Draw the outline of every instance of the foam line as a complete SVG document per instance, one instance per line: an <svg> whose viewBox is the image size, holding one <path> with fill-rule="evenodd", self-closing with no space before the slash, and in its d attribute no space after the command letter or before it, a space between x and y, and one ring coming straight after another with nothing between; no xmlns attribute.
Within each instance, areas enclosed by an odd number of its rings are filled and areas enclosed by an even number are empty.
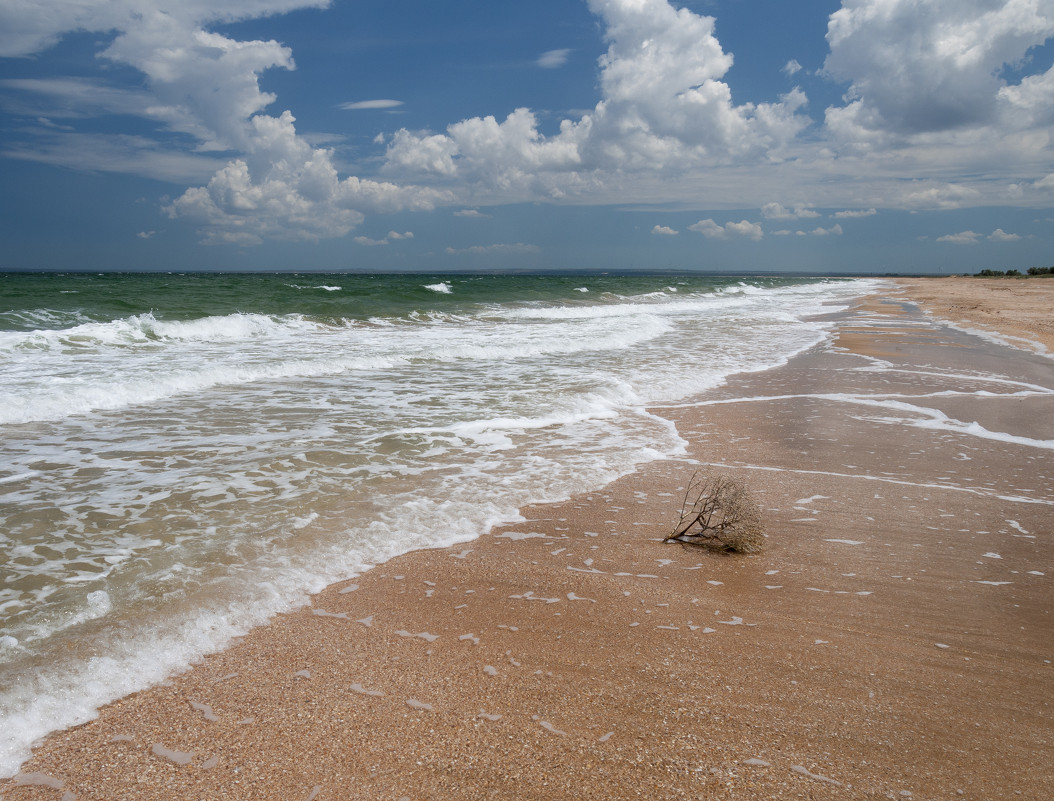
<svg viewBox="0 0 1054 801"><path fill-rule="evenodd" d="M717 399L673 406L653 407L658 408L691 408L742 403L751 403L803 399L831 401L899 411L922 416L921 421L899 418L878 418L879 422L901 423L915 427L933 430L945 430L989 440L1043 449L1054 450L1054 440L1043 440L992 431L975 422L967 422L949 417L939 410L920 406L893 399L907 397L934 397L945 396L945 392L926 395L903 395L899 394L862 396L840 393L819 393L815 394L797 394ZM983 395L983 397L1003 398L1040 395L1045 393L1028 392L1005 395ZM976 393L960 393L967 396L981 396Z"/></svg>
<svg viewBox="0 0 1054 801"><path fill-rule="evenodd" d="M772 466L703 462L698 462L700 466L717 467L727 469L741 469L790 473L808 475L820 475L838 478L864 480L927 489L961 492L984 497L992 497L1009 502L1054 506L1054 500L1003 495L993 491L988 492L975 488L950 485L914 482L905 480L864 474L850 474L825 471L790 468Z"/></svg>

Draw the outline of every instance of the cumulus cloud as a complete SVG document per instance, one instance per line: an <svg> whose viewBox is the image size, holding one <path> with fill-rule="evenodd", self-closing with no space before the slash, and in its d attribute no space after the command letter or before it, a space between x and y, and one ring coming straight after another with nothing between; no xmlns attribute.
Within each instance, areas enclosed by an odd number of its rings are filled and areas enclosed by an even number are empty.
<svg viewBox="0 0 1054 801"><path fill-rule="evenodd" d="M365 246L384 246L393 241L412 239L414 236L412 232L401 233L394 231L389 231L387 235L381 239L375 239L362 235L354 237L354 241L358 244Z"/></svg>
<svg viewBox="0 0 1054 801"><path fill-rule="evenodd" d="M1019 64L1029 50L1054 34L1054 6L1043 0L843 0L842 7L830 16L827 38L831 50L823 66L828 75L849 83L849 103L845 107L828 109L828 125L843 136L879 141L883 137L942 132L995 123L1003 112L1016 106L1022 114L1050 117L1052 73L1027 78L1015 86L1006 86L1000 75L1006 65Z"/></svg>
<svg viewBox="0 0 1054 801"><path fill-rule="evenodd" d="M806 100L797 89L776 103L734 105L728 85L721 80L733 63L714 35L714 19L674 7L665 0L590 0L589 7L603 20L608 50L599 60L601 98L593 110L576 120L563 119L555 136L541 135L534 113L525 108L516 109L500 122L495 116L477 117L448 126L444 133L398 131L388 143L386 173L404 178L455 181L487 199L562 198L607 186L625 175L745 162L761 157L778 161L780 151L808 122L799 112Z"/></svg>
<svg viewBox="0 0 1054 801"><path fill-rule="evenodd" d="M795 75L803 69L802 65L796 59L792 59L786 63L782 71L789 76Z"/></svg>
<svg viewBox="0 0 1054 801"><path fill-rule="evenodd" d="M814 236L818 237L837 236L843 235L843 230L839 224L827 228L820 226L810 231L800 230L793 231L788 229L783 229L773 232L772 236L792 236L803 237Z"/></svg>
<svg viewBox="0 0 1054 801"><path fill-rule="evenodd" d="M938 237L936 241L942 243L946 243L958 245L974 245L978 243L982 235L971 230L967 230L956 234L952 234Z"/></svg>
<svg viewBox="0 0 1054 801"><path fill-rule="evenodd" d="M553 69L561 67L565 65L571 52L571 49L554 49L541 54L536 61L536 65L545 69Z"/></svg>
<svg viewBox="0 0 1054 801"><path fill-rule="evenodd" d="M678 235L678 231L670 227L656 224L651 231L651 234L655 235L674 236Z"/></svg>
<svg viewBox="0 0 1054 801"><path fill-rule="evenodd" d="M689 230L700 233L707 238L721 239L739 237L752 239L756 241L763 237L763 230L759 224L743 220L739 222L728 222L723 226L719 225L712 219L707 218L689 226Z"/></svg>
<svg viewBox="0 0 1054 801"><path fill-rule="evenodd" d="M794 206L792 209L788 209L778 202L771 202L763 205L761 209L762 215L767 219L782 220L812 218L820 217L820 214L811 209L801 205Z"/></svg>
<svg viewBox="0 0 1054 801"><path fill-rule="evenodd" d="M864 210L845 210L837 212L833 215L835 219L840 219L861 218L877 215L877 211L874 207Z"/></svg>
<svg viewBox="0 0 1054 801"><path fill-rule="evenodd" d="M480 219L485 218L489 218L490 216L476 209L461 209L454 212L454 216Z"/></svg>
<svg viewBox="0 0 1054 801"><path fill-rule="evenodd" d="M809 232L811 235L818 236L829 236L834 235L839 236L843 234L843 230L839 224L836 224L828 228L818 227Z"/></svg>
<svg viewBox="0 0 1054 801"><path fill-rule="evenodd" d="M329 150L312 147L295 132L293 116L287 111L277 118L258 114L251 121L255 134L248 158L231 160L203 187L193 187L164 208L170 217L185 217L199 224L205 231L205 243L258 244L265 239L311 240L344 235L363 221L365 212L388 212L406 209L427 210L449 199L447 194L436 190L361 179L357 177L339 178Z"/></svg>
<svg viewBox="0 0 1054 801"><path fill-rule="evenodd" d="M1011 242L1018 241L1022 238L1020 235L1006 232L999 228L997 228L987 237L989 241L998 242Z"/></svg>
<svg viewBox="0 0 1054 801"><path fill-rule="evenodd" d="M169 216L189 219L202 227L205 243L255 244L267 239L309 240L344 235L361 223L366 212L431 208L450 199L450 192L337 175L330 150L313 146L295 130L295 119L288 110L274 117L265 112L277 97L260 89L259 74L269 69L296 69L291 50L275 41L240 41L206 29L210 25L329 5L327 0L248 0L219 7L203 0L51 0L34 4L5 4L0 11L0 54L28 55L52 44L66 31L78 29L115 34L99 55L112 63L134 67L144 75L144 88L126 91L79 79L46 81L12 88L35 90L38 96L72 100L71 107L83 113L134 113L157 122L169 130L192 137L197 153L219 152L240 154L217 167L213 161L206 185L192 187L163 208ZM56 148L36 147L37 159L71 159ZM390 107L399 101L363 101L365 107ZM84 151L85 135L67 135L79 145L72 152ZM143 146L138 149L158 164L160 155ZM112 146L123 144L119 137L105 139ZM99 159L94 167L106 169L109 162ZM182 164L184 177L194 164ZM116 158L110 169L122 170Z"/></svg>

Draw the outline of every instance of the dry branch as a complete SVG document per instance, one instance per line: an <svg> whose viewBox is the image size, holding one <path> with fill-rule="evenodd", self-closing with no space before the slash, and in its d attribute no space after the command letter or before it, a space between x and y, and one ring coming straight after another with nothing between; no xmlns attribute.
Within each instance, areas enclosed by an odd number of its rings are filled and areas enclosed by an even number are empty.
<svg viewBox="0 0 1054 801"><path fill-rule="evenodd" d="M765 542L759 506L743 482L723 475L712 476L695 473L686 490L678 522L671 533L664 538L663 542L675 542L718 550L743 553L756 553L763 549Z"/></svg>

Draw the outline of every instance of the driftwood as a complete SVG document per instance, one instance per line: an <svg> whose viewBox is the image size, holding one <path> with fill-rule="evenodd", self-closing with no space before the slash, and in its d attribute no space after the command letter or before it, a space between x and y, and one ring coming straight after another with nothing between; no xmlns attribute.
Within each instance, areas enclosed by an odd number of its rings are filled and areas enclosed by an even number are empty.
<svg viewBox="0 0 1054 801"><path fill-rule="evenodd" d="M760 508L743 482L726 476L695 473L690 481L685 493L679 520L671 533L664 538L663 542L676 542L725 552L755 553L761 551L765 544Z"/></svg>

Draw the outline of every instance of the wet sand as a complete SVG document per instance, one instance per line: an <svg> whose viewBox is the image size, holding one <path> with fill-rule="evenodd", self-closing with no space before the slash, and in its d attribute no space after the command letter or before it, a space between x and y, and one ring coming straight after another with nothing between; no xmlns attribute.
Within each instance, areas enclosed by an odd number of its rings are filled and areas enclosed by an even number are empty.
<svg viewBox="0 0 1054 801"><path fill-rule="evenodd" d="M969 328L994 333L1006 339L1011 344L1039 352L1054 353L1054 278L984 278L954 276L937 278L897 279L897 283L905 288L907 297L938 318Z"/></svg>
<svg viewBox="0 0 1054 801"><path fill-rule="evenodd" d="M51 736L14 781L0 784L4 799L281 799L601 799L646 798L837 799L1046 799L1054 797L1054 531L1054 361L950 329L925 316L892 287L837 318L836 336L776 370L734 377L725 387L663 410L690 443L686 459L654 463L598 492L522 511L526 519L460 547L407 554L315 597L311 607L283 616L183 675L110 705L91 723ZM658 541L677 515L684 486L700 467L747 480L762 506L769 547L757 556L721 556Z"/></svg>

